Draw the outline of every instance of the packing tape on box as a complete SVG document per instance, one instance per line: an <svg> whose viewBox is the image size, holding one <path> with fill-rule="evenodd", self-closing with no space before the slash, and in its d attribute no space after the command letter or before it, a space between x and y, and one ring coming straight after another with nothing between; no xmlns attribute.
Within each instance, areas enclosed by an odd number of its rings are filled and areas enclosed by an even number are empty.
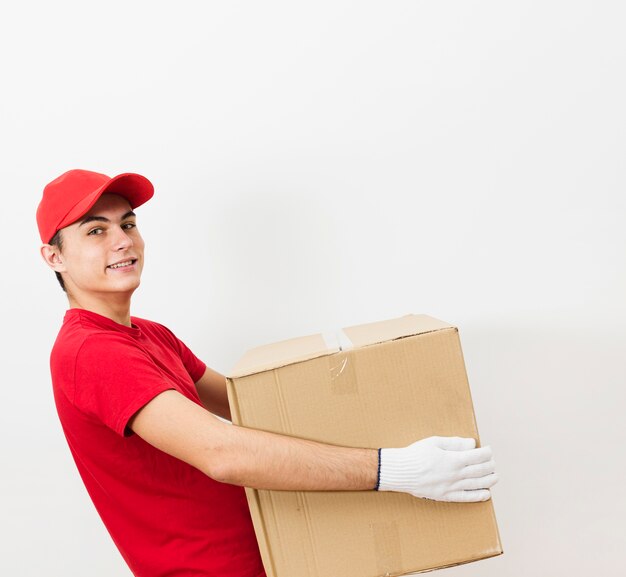
<svg viewBox="0 0 626 577"><path fill-rule="evenodd" d="M401 547L400 532L397 522L393 521L385 522L373 522L369 525L372 533L377 566L377 573L382 576L397 575L397 569L404 566Z"/></svg>
<svg viewBox="0 0 626 577"><path fill-rule="evenodd" d="M326 344L327 348L332 349L337 348L342 351L352 349L354 346L352 342L346 334L342 329L332 331L328 331L321 334Z"/></svg>
<svg viewBox="0 0 626 577"><path fill-rule="evenodd" d="M339 349L339 351L328 356L330 381L331 391L335 394L354 394L358 392L354 361L354 358L349 358L349 351L354 348L353 343L343 330L339 329L338 330L323 332L322 336L328 349Z"/></svg>

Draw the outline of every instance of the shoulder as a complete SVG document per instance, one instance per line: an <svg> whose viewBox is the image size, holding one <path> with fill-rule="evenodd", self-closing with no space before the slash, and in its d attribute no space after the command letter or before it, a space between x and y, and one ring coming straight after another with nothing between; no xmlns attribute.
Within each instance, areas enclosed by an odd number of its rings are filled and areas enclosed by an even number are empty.
<svg viewBox="0 0 626 577"><path fill-rule="evenodd" d="M60 334L53 347L50 358L52 367L62 365L68 366L73 365L79 360L91 360L94 356L103 357L109 357L119 355L121 351L137 348L132 339L123 334L102 331L100 332L81 332L73 334Z"/></svg>
<svg viewBox="0 0 626 577"><path fill-rule="evenodd" d="M71 359L75 359L85 342L93 337L97 338L105 336L105 331L97 331L86 327L76 318L72 318L64 322L55 340L51 353L51 361L54 365L55 362L67 364Z"/></svg>
<svg viewBox="0 0 626 577"><path fill-rule="evenodd" d="M99 343L106 345L121 343L133 344L133 332L128 333L118 330L112 330L110 325L114 325L113 321L90 312L77 309L69 309L66 314L53 346L51 356L60 356L75 355L88 344L95 347Z"/></svg>
<svg viewBox="0 0 626 577"><path fill-rule="evenodd" d="M75 399L76 381L84 372L91 378L98 368L111 366L116 363L122 363L127 366L131 365L138 353L133 350L133 343L123 335L102 331L88 330L64 325L58 335L50 355L50 368L53 386L55 393L62 390L69 399Z"/></svg>

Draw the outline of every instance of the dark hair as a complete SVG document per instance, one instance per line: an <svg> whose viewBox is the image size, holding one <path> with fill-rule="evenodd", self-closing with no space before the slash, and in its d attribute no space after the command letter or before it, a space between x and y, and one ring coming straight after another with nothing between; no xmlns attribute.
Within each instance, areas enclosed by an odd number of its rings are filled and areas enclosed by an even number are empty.
<svg viewBox="0 0 626 577"><path fill-rule="evenodd" d="M58 230L50 240L48 244L59 247L59 251L62 251L63 243L61 234L61 230ZM67 292L61 273L55 271L56 277L60 285L64 292Z"/></svg>

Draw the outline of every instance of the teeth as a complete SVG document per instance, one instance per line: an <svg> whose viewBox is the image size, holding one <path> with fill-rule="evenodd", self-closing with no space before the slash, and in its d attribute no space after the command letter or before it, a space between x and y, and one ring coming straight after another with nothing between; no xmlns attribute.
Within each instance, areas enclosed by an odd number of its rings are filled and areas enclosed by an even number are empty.
<svg viewBox="0 0 626 577"><path fill-rule="evenodd" d="M132 260L127 260L129 261L126 261L112 265L109 266L109 268L114 268L112 269L118 268L132 264Z"/></svg>

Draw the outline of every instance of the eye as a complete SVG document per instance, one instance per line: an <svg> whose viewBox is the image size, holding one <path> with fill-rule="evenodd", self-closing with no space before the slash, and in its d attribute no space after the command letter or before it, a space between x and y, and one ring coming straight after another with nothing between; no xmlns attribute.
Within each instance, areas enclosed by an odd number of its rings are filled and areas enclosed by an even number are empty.
<svg viewBox="0 0 626 577"><path fill-rule="evenodd" d="M122 228L127 229L135 228L137 223L129 222L122 225Z"/></svg>
<svg viewBox="0 0 626 577"><path fill-rule="evenodd" d="M104 230L100 227L98 227L93 229L92 229L86 234L91 235L98 235L102 233L103 231Z"/></svg>

